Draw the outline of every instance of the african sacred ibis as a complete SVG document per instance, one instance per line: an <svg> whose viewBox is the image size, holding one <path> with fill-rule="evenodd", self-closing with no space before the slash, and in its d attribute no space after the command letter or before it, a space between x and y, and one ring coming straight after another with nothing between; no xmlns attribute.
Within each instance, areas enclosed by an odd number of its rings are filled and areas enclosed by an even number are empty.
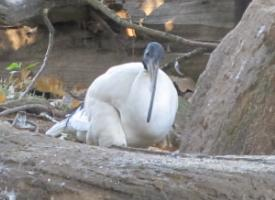
<svg viewBox="0 0 275 200"><path fill-rule="evenodd" d="M142 62L136 62L128 63L112 67L105 73L93 81L86 94L84 105L84 111L87 115L90 123L86 138L86 143L103 146L124 146L145 147L153 144L163 139L169 132L174 122L176 113L178 106L178 97L177 92L170 78L159 68L160 62L164 55L164 49L160 43L152 42L147 45L144 53Z"/></svg>

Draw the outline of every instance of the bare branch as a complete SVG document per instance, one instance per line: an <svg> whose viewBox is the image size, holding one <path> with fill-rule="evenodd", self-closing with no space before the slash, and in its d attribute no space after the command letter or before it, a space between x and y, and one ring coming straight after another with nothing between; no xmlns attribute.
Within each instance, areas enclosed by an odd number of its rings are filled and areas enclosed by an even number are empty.
<svg viewBox="0 0 275 200"><path fill-rule="evenodd" d="M108 17L117 23L124 27L128 28L132 28L136 30L144 33L153 37L161 38L162 39L173 42L181 43L184 45L188 45L198 47L203 47L207 48L211 50L215 49L217 45L217 43L206 42L202 42L186 39L182 37L176 35L161 31L152 29L132 23L124 19L122 19L114 13L114 12L99 1L95 0L86 0L92 7L100 11Z"/></svg>
<svg viewBox="0 0 275 200"><path fill-rule="evenodd" d="M168 63L167 63L163 66L161 67L163 71L170 69L168 68L172 68L170 67L175 65L173 64L176 62L182 62L195 56L203 54L205 51L206 53L208 49L206 48L197 48L187 53L184 53L179 56L172 61Z"/></svg>
<svg viewBox="0 0 275 200"><path fill-rule="evenodd" d="M54 36L54 31L55 31L53 26L48 17L48 10L47 8L43 10L43 16L44 22L46 25L49 31L49 38L48 47L42 64L39 70L33 78L31 82L26 89L21 95L19 99L22 99L22 97L26 96L26 95L32 88L37 79L44 69L46 67L48 60L49 55L53 46Z"/></svg>

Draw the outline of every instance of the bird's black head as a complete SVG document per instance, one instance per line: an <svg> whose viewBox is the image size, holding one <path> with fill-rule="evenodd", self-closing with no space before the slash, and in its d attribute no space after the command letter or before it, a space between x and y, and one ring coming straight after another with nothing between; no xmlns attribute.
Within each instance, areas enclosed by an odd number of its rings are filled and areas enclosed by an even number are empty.
<svg viewBox="0 0 275 200"><path fill-rule="evenodd" d="M156 42L150 42L145 49L143 57L143 64L145 69L149 74L149 75L151 82L151 95L148 112L147 119L147 123L149 123L150 122L153 106L156 88L157 82L158 71L160 63L164 56L164 49L162 45Z"/></svg>
<svg viewBox="0 0 275 200"><path fill-rule="evenodd" d="M150 42L146 47L144 51L143 60L144 69L149 70L150 65L151 66L159 66L160 61L163 59L164 55L165 52L163 47L160 43L156 42Z"/></svg>

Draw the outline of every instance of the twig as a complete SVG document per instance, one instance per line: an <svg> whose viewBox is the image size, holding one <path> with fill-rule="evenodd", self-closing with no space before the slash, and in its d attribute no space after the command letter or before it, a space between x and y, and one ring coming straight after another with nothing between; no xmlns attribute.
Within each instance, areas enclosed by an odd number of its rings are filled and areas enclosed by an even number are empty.
<svg viewBox="0 0 275 200"><path fill-rule="evenodd" d="M43 11L43 16L44 22L46 25L49 31L49 38L48 47L42 64L39 70L33 78L31 82L26 89L20 96L19 99L22 99L32 88L37 79L44 69L47 64L48 58L50 53L53 46L54 38L54 31L55 31L53 26L48 17L48 10L46 7Z"/></svg>
<svg viewBox="0 0 275 200"><path fill-rule="evenodd" d="M168 63L167 63L163 66L160 68L165 71L166 70L167 70L172 66L174 66L174 64L176 61L179 62L183 62L185 60L189 59L193 57L204 53L205 52L207 52L207 49L205 48L197 48L187 53L184 53L179 56L172 61Z"/></svg>
<svg viewBox="0 0 275 200"><path fill-rule="evenodd" d="M57 120L46 113L44 112L43 112L39 114L40 117L44 117L43 118L48 120L54 123L55 123L59 122Z"/></svg>
<svg viewBox="0 0 275 200"><path fill-rule="evenodd" d="M176 58L179 62L180 61L192 58L193 57L201 54L207 51L207 49L205 48L197 48L187 53L183 54Z"/></svg>
<svg viewBox="0 0 275 200"><path fill-rule="evenodd" d="M29 105L24 105L12 108L10 108L1 112L0 113L0 117L6 115L11 114L16 112L25 110L30 109L38 109L46 111L50 111L51 109L47 106L39 104L27 104Z"/></svg>
<svg viewBox="0 0 275 200"><path fill-rule="evenodd" d="M205 42L196 41L187 39L184 38L176 35L161 31L152 29L132 23L126 20L121 18L118 16L110 9L99 1L95 0L86 0L92 7L100 11L108 17L117 23L124 27L128 28L132 28L136 30L144 33L151 36L167 40L168 41L180 43L184 45L187 45L199 47L203 47L207 48L211 50L215 49L217 45L217 43Z"/></svg>

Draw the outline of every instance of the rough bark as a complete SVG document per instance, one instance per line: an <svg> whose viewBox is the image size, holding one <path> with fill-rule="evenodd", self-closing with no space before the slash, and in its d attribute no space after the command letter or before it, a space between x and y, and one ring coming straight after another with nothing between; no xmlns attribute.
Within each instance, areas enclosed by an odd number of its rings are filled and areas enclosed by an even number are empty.
<svg viewBox="0 0 275 200"><path fill-rule="evenodd" d="M182 152L200 152L210 154L275 154L275 140L274 136L275 112L274 106L275 98L274 93L275 67L274 63L275 53L275 1L254 0L248 8L241 21L235 29L226 36L211 56L206 69L199 79L197 84L197 88L191 100L190 117L185 123L185 127L182 132Z"/></svg>
<svg viewBox="0 0 275 200"><path fill-rule="evenodd" d="M194 200L201 199L272 199L275 195L275 156L219 156L215 157L209 156L198 156L187 155L177 156L161 153L149 153L145 151L132 151L117 149L109 149L68 142L26 132L19 132L1 123L0 128L0 196L13 191L18 199L69 199L170 199L190 199Z"/></svg>

